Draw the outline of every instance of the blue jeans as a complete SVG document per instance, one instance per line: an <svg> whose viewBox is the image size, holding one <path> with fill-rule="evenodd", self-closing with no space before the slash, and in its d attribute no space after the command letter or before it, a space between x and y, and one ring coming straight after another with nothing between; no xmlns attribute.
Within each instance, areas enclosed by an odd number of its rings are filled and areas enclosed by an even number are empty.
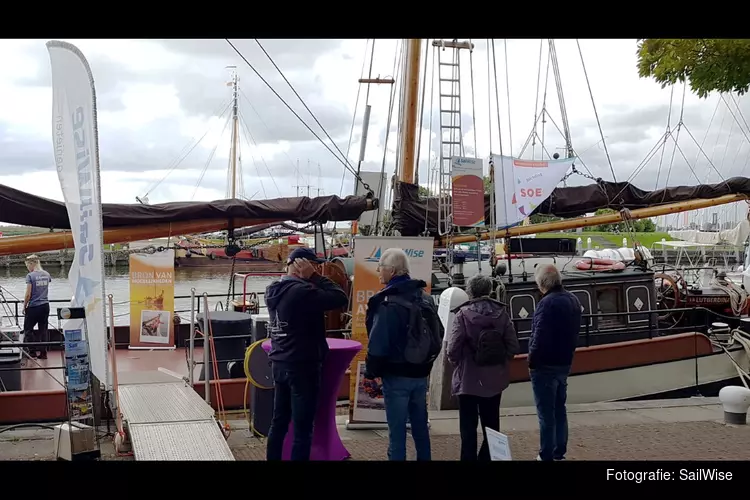
<svg viewBox="0 0 750 500"><path fill-rule="evenodd" d="M267 461L278 461L282 459L283 444L291 422L293 426L293 441L291 455L291 461L309 461L312 443L314 421L317 410L321 379L321 364L293 366L272 363L272 370L275 390L273 416L267 442Z"/></svg>
<svg viewBox="0 0 750 500"><path fill-rule="evenodd" d="M567 380L571 366L547 366L530 370L530 377L538 416L540 432L540 443L539 458L543 461L561 460L565 458L568 438L568 426L566 409L567 389Z"/></svg>
<svg viewBox="0 0 750 500"><path fill-rule="evenodd" d="M427 378L412 378L396 376L383 376L382 380L386 418L389 430L388 459L392 461L406 461L406 445L407 421L411 422L411 431L416 451L417 460L422 461L431 460L431 450L428 423L427 400Z"/></svg>

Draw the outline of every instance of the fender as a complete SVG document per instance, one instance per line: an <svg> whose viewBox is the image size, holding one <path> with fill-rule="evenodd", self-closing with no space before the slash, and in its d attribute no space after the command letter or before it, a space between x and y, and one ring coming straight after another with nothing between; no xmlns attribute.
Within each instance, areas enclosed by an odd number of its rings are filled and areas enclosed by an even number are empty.
<svg viewBox="0 0 750 500"><path fill-rule="evenodd" d="M585 258L587 259L580 260L576 262L575 266L578 270L589 271L621 271L626 268L625 264L622 262L609 259L591 258Z"/></svg>

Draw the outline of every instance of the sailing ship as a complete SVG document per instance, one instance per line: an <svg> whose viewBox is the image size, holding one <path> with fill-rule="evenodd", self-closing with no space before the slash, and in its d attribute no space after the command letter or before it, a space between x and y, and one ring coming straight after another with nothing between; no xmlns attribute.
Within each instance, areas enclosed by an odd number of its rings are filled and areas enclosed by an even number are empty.
<svg viewBox="0 0 750 500"><path fill-rule="evenodd" d="M389 224L376 225L374 234L432 235L436 248L446 248L445 272L434 272L433 291L438 295L455 283L464 263L454 254L455 245L490 240L492 275L506 287L506 298L524 350L528 340L529 324L540 295L526 271L522 236L606 224L619 223L746 200L750 199L750 179L737 177L715 185L673 187L647 192L627 183L597 180L591 185L556 187L549 197L526 215L543 214L564 218L560 221L497 228L495 178L502 178L495 161L490 164L491 193L485 196L485 217L491 228L455 228L451 221L450 158L463 156L461 126L441 120L442 149L435 177L439 186L435 196L421 198L415 175L420 84L428 79L421 60L429 45L439 54L448 51L451 62L437 63L454 71L460 66L458 53L474 47L469 41L405 39L400 78L402 101L399 110L400 144ZM709 300L675 324L665 325L662 316L676 312L666 306L669 292L656 287L656 275L637 245L626 271L564 271L565 285L581 299L584 314L580 344L569 385L569 402L578 403L646 397L716 384L723 384L749 368L741 331L733 330L744 322L738 313L722 320L724 325L712 325L727 306L717 301L713 310L708 310ZM227 229L233 242L236 228L267 223L330 221L356 221L364 212L377 209L381 190L364 196L281 199L258 202L229 199L206 204L102 205L105 244ZM65 205L0 186L0 205L6 222L60 229L70 229ZM17 398L12 405L0 405L0 420L54 420L64 414L64 395L4 393L0 397ZM0 239L0 255L73 247L73 239L68 231L41 235ZM503 402L508 405L529 405L531 394L525 362L525 352L511 362L512 383ZM438 409L451 408L449 365L442 359L436 365L430 388L431 406ZM243 408L245 379L213 381L212 392L221 389L225 409ZM149 352L150 364L185 373L183 352ZM350 291L351 280L345 260L335 259L320 269ZM441 115L457 115L459 99L456 90L439 91L451 103L441 107ZM682 296L731 296L731 286L700 293L677 288L671 293ZM328 315L327 328L339 332L348 324L348 310ZM587 216L601 207L617 210L610 215ZM570 159L576 157L567 132L565 148ZM557 67L554 42L549 40L549 57ZM185 328L177 332L177 345L185 345ZM126 336L115 331L115 343L127 344ZM440 77L440 81L454 86L458 77ZM504 250L505 263L496 252L498 243ZM359 80L364 84L384 83L371 78ZM349 381L342 381L342 394L348 393ZM201 394L202 383L194 387Z"/></svg>

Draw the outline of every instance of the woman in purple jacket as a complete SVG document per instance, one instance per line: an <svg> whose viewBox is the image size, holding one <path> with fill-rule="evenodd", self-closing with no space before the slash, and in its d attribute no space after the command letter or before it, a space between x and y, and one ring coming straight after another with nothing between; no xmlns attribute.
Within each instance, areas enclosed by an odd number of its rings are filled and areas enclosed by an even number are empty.
<svg viewBox="0 0 750 500"><path fill-rule="evenodd" d="M461 441L461 461L491 460L486 435L486 427L499 431L501 393L509 386L509 361L520 349L516 333L505 304L490 298L494 282L489 276L475 275L467 283L466 291L470 300L455 310L455 317L451 334L448 343L447 356L454 369L452 380L452 392L459 399L459 422ZM477 426L480 420L484 437L482 445L477 455Z"/></svg>

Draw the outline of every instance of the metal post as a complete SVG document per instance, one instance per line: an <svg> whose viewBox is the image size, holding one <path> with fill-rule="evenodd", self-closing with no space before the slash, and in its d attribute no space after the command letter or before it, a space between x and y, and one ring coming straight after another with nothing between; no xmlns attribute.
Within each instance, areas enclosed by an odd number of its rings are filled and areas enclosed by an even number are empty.
<svg viewBox="0 0 750 500"><path fill-rule="evenodd" d="M205 396L204 396L206 403L210 405L211 400L210 391L210 378L211 374L209 362L210 357L209 326L209 322L208 313L209 309L208 298L208 294L204 292L203 295L204 309L203 328L204 372L204 386Z"/></svg>
<svg viewBox="0 0 750 500"><path fill-rule="evenodd" d="M108 304L110 324L109 330L110 338L110 347L112 355L112 370L113 392L116 396L110 400L111 408L115 416L119 415L119 411L117 403L118 401L117 394L119 389L117 379L116 347L115 326L114 315L113 294L108 294Z"/></svg>
<svg viewBox="0 0 750 500"><path fill-rule="evenodd" d="M189 348L188 367L189 371L188 376L190 386L192 390L194 380L194 374L195 364L194 351L195 329L195 288L191 288L191 301L189 335Z"/></svg>

